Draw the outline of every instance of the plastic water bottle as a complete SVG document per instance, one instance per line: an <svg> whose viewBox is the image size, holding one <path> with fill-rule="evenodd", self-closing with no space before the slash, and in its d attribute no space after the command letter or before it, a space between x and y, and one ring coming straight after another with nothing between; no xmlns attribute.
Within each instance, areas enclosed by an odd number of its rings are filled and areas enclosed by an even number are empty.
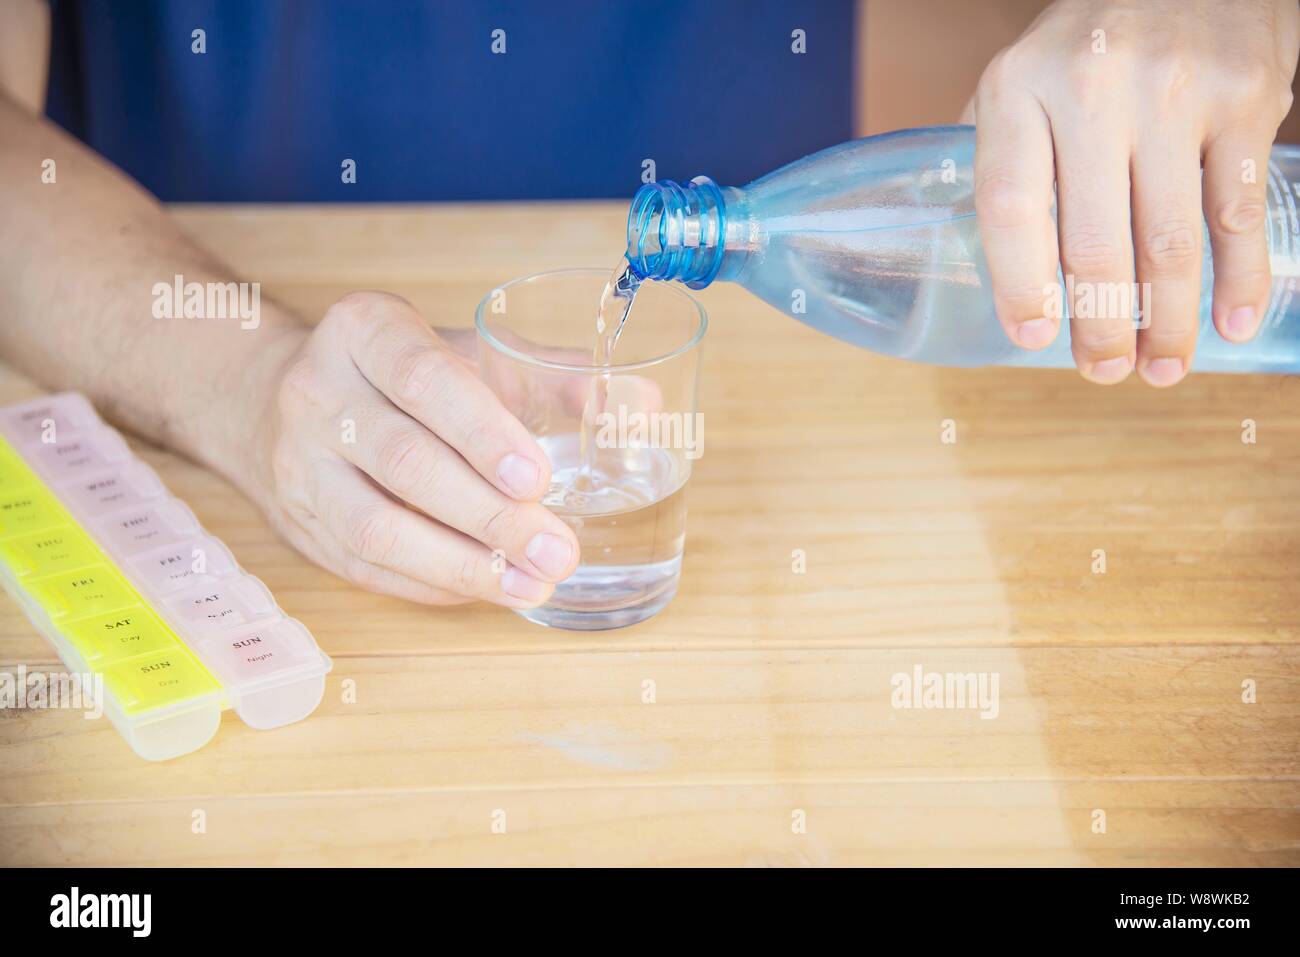
<svg viewBox="0 0 1300 957"><path fill-rule="evenodd" d="M1062 290L1044 289L1045 309L1054 300L1064 313L1058 338L1044 350L1030 351L1013 344L997 322L974 209L973 185L974 128L963 126L907 130L845 143L805 157L740 188L721 187L705 176L684 184L663 180L641 187L629 208L626 258L640 278L681 281L698 290L718 280L738 283L765 301L811 327L872 351L926 363L954 366L1007 365L1042 367L1070 367L1068 297ZM1267 172L1267 233L1273 277L1272 297L1254 340L1236 345L1221 338L1211 321L1212 266L1207 234L1202 274L1201 323L1194 370L1300 373L1300 224L1296 209L1300 191L1300 147L1275 146ZM1099 290L1110 306L1145 301L1136 290Z"/></svg>

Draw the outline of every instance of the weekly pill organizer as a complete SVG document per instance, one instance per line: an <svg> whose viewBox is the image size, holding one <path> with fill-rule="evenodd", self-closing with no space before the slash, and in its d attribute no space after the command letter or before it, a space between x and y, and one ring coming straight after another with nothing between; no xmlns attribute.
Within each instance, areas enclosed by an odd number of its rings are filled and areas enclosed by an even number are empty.
<svg viewBox="0 0 1300 957"><path fill-rule="evenodd" d="M222 710L231 706L245 723L261 730L306 718L319 703L331 662L302 623L283 614L264 584L241 569L227 548L203 529L189 508L168 493L154 470L134 456L121 436L103 422L83 395L65 393L0 408L0 576L6 589L55 648L71 673L102 675L103 710L137 754L151 760L165 760L201 748L217 731Z"/></svg>

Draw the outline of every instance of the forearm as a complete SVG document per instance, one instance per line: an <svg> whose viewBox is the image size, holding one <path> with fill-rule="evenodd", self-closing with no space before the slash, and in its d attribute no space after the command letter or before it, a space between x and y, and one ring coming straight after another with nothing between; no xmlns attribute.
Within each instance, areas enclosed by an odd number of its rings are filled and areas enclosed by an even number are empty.
<svg viewBox="0 0 1300 957"><path fill-rule="evenodd" d="M229 269L188 239L153 198L109 163L47 121L31 115L0 94L0 244L0 352L5 360L49 388L83 391L110 418L129 429L206 464L245 487L245 450L262 416L268 382L306 336L306 326L290 312L263 298L255 327L239 318L155 318L156 284L171 286L178 274L186 284L235 281ZM43 162L54 159L54 183L42 182ZM183 302L175 302L170 314L183 315Z"/></svg>

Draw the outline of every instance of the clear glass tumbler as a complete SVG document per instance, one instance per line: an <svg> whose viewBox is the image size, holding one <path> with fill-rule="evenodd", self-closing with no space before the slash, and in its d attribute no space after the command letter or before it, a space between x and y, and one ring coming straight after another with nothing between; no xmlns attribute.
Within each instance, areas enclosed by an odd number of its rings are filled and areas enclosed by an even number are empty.
<svg viewBox="0 0 1300 957"><path fill-rule="evenodd" d="M480 375L545 450L552 468L551 487L542 502L574 529L581 547L580 565L543 607L518 612L529 620L549 626L578 630L602 630L635 624L661 611L676 594L685 537L686 512L685 491L693 463L703 452L703 421L695 406L700 347L708 322L703 308L676 284L642 283L609 366L594 364L597 313L608 270L572 269L539 274L512 281L488 293L476 310Z"/></svg>

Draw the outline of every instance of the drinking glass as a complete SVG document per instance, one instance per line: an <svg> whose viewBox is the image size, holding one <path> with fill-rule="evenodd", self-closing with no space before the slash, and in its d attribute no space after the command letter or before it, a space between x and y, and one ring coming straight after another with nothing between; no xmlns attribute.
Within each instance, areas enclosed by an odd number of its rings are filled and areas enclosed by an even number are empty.
<svg viewBox="0 0 1300 957"><path fill-rule="evenodd" d="M597 315L608 270L570 269L521 277L491 291L476 308L480 376L539 443L551 463L551 483L542 502L574 530L581 547L580 565L543 606L518 613L542 625L577 630L603 630L631 625L657 614L674 596L678 586L686 523L685 491L693 463L703 452L703 421L696 408L699 354L708 319L702 307L676 284L642 283L608 366L594 362Z"/></svg>

